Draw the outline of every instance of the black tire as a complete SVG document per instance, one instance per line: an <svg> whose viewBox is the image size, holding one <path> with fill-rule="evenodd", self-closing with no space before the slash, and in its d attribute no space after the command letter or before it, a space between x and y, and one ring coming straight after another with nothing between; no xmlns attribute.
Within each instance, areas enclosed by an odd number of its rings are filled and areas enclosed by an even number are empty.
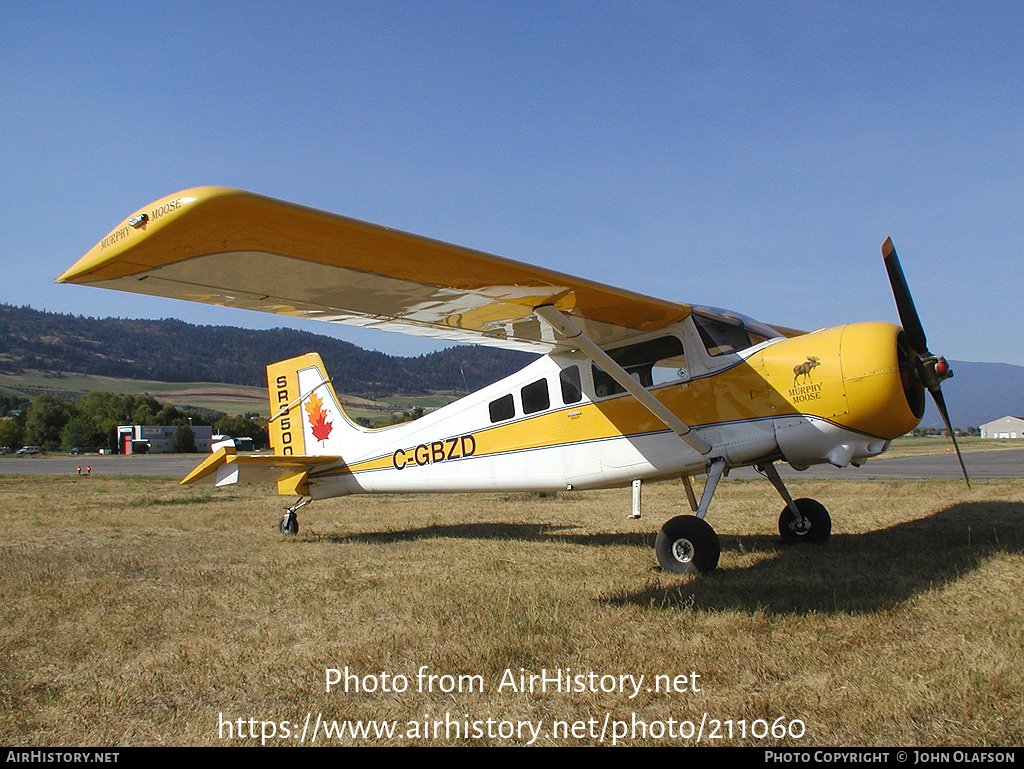
<svg viewBox="0 0 1024 769"><path fill-rule="evenodd" d="M714 570L717 566L720 554L720 544L719 539L713 528L702 519L692 515L682 515L667 521L657 535L655 546L658 560L663 570L673 573L689 574L706 573Z"/></svg>
<svg viewBox="0 0 1024 769"><path fill-rule="evenodd" d="M794 515L787 505L783 510L779 519L779 531L784 541L788 544L803 542L818 544L824 544L828 539L831 532L831 520L827 509L820 503L813 499L807 498L794 500L804 522L804 526L798 526Z"/></svg>
<svg viewBox="0 0 1024 769"><path fill-rule="evenodd" d="M293 514L286 514L279 520L279 531L284 534L292 535L296 535L299 529L297 516Z"/></svg>

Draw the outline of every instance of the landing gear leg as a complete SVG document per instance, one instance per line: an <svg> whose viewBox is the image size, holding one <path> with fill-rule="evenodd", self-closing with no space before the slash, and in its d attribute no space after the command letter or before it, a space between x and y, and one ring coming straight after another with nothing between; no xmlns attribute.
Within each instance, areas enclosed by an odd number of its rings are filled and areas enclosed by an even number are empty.
<svg viewBox="0 0 1024 769"><path fill-rule="evenodd" d="M294 504L285 508L285 513L279 521L279 531L284 534L294 535L298 533L299 527L297 515L297 511L301 508L310 503L313 499L304 500L301 496Z"/></svg>
<svg viewBox="0 0 1024 769"><path fill-rule="evenodd" d="M770 463L760 467L787 504L779 518L779 530L783 540L788 544L803 542L822 544L829 538L831 530L831 521L827 509L814 499L804 498L794 500L787 490L774 465Z"/></svg>
<svg viewBox="0 0 1024 769"><path fill-rule="evenodd" d="M698 509L698 502L694 493L690 475L684 475L683 478L684 487L686 492L688 501L692 511L695 513Z"/></svg>
<svg viewBox="0 0 1024 769"><path fill-rule="evenodd" d="M700 519L704 519L718 485L724 475L726 467L724 459L719 458L713 461L709 469L707 481L705 483L699 505L695 511L695 515Z"/></svg>
<svg viewBox="0 0 1024 769"><path fill-rule="evenodd" d="M699 504L697 504L688 477L684 478L691 506L695 514L678 516L666 522L657 536L655 546L659 563L666 572L689 574L710 572L717 567L720 554L720 541L713 529L704 519L717 486L724 474L726 462L722 459L717 459L712 462Z"/></svg>

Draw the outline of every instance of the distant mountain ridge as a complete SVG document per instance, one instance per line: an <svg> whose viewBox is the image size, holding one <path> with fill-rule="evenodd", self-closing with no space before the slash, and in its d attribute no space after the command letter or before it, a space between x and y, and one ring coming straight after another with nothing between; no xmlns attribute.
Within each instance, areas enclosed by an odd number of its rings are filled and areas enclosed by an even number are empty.
<svg viewBox="0 0 1024 769"><path fill-rule="evenodd" d="M1009 415L1024 417L1024 366L1001 363L987 363L956 361L950 360L949 364L954 374L953 378L943 383L942 390L954 426L963 428L980 425ZM943 423L929 396L928 403L922 425L926 427L941 427Z"/></svg>
<svg viewBox="0 0 1024 769"><path fill-rule="evenodd" d="M0 373L19 373L27 369L173 382L218 382L264 387L266 364L312 351L320 352L339 392L371 398L436 391L472 391L507 376L527 364L534 355L488 347L460 346L417 357L398 357L363 349L350 343L314 333L289 329L253 330L222 326L199 326L172 319L152 320L103 319L54 313L0 304ZM949 361L955 375L942 387L954 426L966 429L1009 415L1024 416L1024 365ZM942 427L941 420L929 398L923 427Z"/></svg>
<svg viewBox="0 0 1024 769"><path fill-rule="evenodd" d="M526 353L483 347L459 346L417 357L398 357L363 349L348 342L308 332L289 329L252 330L223 326L199 326L176 320L134 320L68 315L0 304L0 373L17 374L27 369L170 382L217 382L266 387L266 364L312 351L320 353L338 392L372 398L396 394L473 390L500 379L524 366L536 357Z"/></svg>

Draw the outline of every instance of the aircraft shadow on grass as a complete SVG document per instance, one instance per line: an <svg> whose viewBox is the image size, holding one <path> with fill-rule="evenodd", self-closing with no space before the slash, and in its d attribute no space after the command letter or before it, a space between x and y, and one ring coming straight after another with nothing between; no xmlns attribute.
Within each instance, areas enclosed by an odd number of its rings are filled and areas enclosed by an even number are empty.
<svg viewBox="0 0 1024 769"><path fill-rule="evenodd" d="M723 563L715 572L691 578L665 574L672 583L651 585L642 590L600 599L612 604L629 604L668 609L760 611L779 614L813 612L830 613L870 612L892 608L926 591L953 583L998 553L1024 553L1024 503L995 501L954 504L927 517L860 534L833 534L826 545L785 545L778 536L721 536ZM591 546L649 546L654 535L641 533L580 534L573 531L574 527L539 523L500 523L484 522L318 538L322 541L388 543L433 538L498 539L529 542L568 542ZM729 567L730 555L753 556L753 565Z"/></svg>
<svg viewBox="0 0 1024 769"><path fill-rule="evenodd" d="M1024 504L1011 502L959 503L942 509L930 516L862 534L834 534L824 546L783 544L780 537L760 536L723 537L723 556L731 552L769 555L748 567L722 568L705 577L674 585L661 585L611 598L608 602L712 610L762 611L777 614L804 613L858 613L892 609L922 593L954 583L999 553L1024 553L1024 529L1020 528Z"/></svg>

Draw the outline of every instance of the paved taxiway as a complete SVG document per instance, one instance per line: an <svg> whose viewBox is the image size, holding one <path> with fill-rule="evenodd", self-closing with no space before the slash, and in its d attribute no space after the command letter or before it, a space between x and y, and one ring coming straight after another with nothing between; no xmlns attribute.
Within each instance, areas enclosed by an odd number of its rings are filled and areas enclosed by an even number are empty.
<svg viewBox="0 0 1024 769"><path fill-rule="evenodd" d="M33 457L0 457L0 474L75 474L77 467L91 466L93 475L131 475L185 477L202 459L197 455L161 455L61 456L49 455ZM848 480L909 479L959 479L961 474L955 455L950 451L939 455L871 460L861 467L841 469L826 465L812 467L799 473L783 463L779 467L783 477ZM964 461L972 479L999 478L1024 478L1024 448L964 454ZM751 468L742 468L731 472L731 477L757 477Z"/></svg>
<svg viewBox="0 0 1024 769"><path fill-rule="evenodd" d="M962 479L962 473L954 451L937 455L897 458L879 458L870 460L860 467L839 468L829 465L818 465L799 472L784 464L779 465L781 475L786 478L845 479L882 480L891 479ZM964 463L971 479L1024 478L1024 450L1008 449L1004 450L975 452L964 454ZM732 473L732 477L744 477L740 473L755 473L747 468Z"/></svg>
<svg viewBox="0 0 1024 769"><path fill-rule="evenodd" d="M0 458L0 474L75 474L78 467L91 467L92 475L118 475L171 476L184 477L203 459L198 455L91 455L53 455L25 457L11 456Z"/></svg>

